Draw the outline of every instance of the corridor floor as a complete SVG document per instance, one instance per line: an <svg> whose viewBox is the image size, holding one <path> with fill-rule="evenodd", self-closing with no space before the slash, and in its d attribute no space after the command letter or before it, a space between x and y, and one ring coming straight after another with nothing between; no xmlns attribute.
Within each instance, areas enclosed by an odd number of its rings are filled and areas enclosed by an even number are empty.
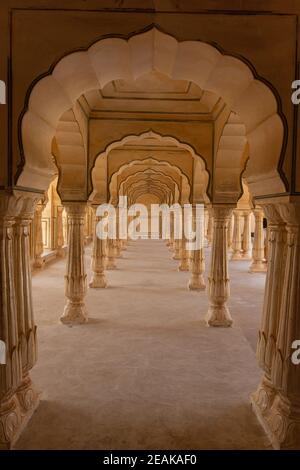
<svg viewBox="0 0 300 470"><path fill-rule="evenodd" d="M16 445L17 449L263 449L270 445L250 408L249 395L256 388L261 376L255 357L255 344L262 304L265 274L248 274L249 261L230 262L231 286L232 295L229 304L235 325L230 329L208 328L203 321L208 305L206 292L190 292L186 289L189 273L177 272L177 262L172 259L163 241L142 240L131 243L117 262L118 270L107 272L109 287L103 290L89 289L86 300L90 320L88 324L70 328L60 324L59 319L64 307L64 274L65 260L58 261L33 274L33 294L39 342L39 360L31 375L36 385L42 392L40 405ZM87 265L89 265L91 247L87 247Z"/></svg>

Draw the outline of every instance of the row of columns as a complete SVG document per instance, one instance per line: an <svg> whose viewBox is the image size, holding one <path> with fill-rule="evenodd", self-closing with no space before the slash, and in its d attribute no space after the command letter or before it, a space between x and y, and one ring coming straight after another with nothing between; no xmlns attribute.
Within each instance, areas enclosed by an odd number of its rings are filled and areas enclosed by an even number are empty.
<svg viewBox="0 0 300 470"><path fill-rule="evenodd" d="M253 407L275 446L283 448L300 448L300 369L291 359L293 342L299 339L300 323L298 312L300 301L300 205L290 204L268 204L263 207L268 219L269 266L267 277L262 321L257 352L259 363L264 371L264 377L258 389L252 396ZM36 202L34 198L2 194L0 201L0 243L1 317L0 338L6 345L6 364L0 366L0 447L5 448L10 446L37 405L39 397L31 383L29 373L36 361L37 354L36 341L36 328L33 317L31 293L31 278L29 248L29 225L33 215ZM213 226L211 263L208 281L209 309L205 319L209 326L231 326L232 320L226 304L229 294L228 257L228 228L233 208L226 205L215 205L211 207ZM84 263L84 232L85 204L68 203L66 207L69 227L69 247L65 278L67 301L61 321L66 324L83 323L88 320L84 302L87 286L87 279ZM95 237L93 251L93 271L91 286L104 287L104 246L102 241ZM190 284L200 279L204 261L203 254L195 250L191 259L192 275ZM117 240L110 245L114 256L120 251L121 242ZM183 265L187 258L183 249ZM175 256L177 240L171 241L175 246Z"/></svg>
<svg viewBox="0 0 300 470"><path fill-rule="evenodd" d="M45 202L40 201L36 206L34 214L33 223L33 234L32 232L34 249L33 252L33 267L38 269L43 267L44 263L43 255L44 251L44 246L42 224L42 216L46 205ZM65 253L64 249L65 241L64 237L63 220L63 214L64 206L56 206L56 257L64 257Z"/></svg>
<svg viewBox="0 0 300 470"><path fill-rule="evenodd" d="M228 250L232 252L230 258L232 261L239 260L252 260L252 263L249 269L250 272L267 272L267 266L265 257L266 253L265 235L263 226L264 216L263 208L255 208L253 211L249 210L233 209L233 216L229 217L228 230L228 237L227 235ZM213 237L213 210L210 208L206 210L207 221L206 226L206 237L208 245L211 245ZM254 239L252 247L251 232L251 212L253 212L255 220ZM242 218L244 222L242 231Z"/></svg>
<svg viewBox="0 0 300 470"><path fill-rule="evenodd" d="M256 413L267 431L275 447L288 448L300 447L300 369L291 361L292 345L300 330L300 322L298 313L300 301L300 206L278 205L265 205L264 209L268 220L269 267L267 275L263 314L257 352L259 363L265 374L259 387L252 397L252 403ZM211 262L208 280L209 307L206 317L207 324L211 326L232 326L232 318L226 304L230 293L230 284L228 272L228 254L229 248L228 237L233 208L229 206L217 205L210 208L212 241ZM79 227L75 227L78 220L78 211L68 206L67 211L73 228L70 232L70 246L69 257L73 259L75 253L80 262L73 266L71 260L68 261L67 287L66 291L73 308L76 303L85 322L87 314L82 307L81 300L70 296L70 291L85 293L86 278L83 265L83 243L77 243L81 236ZM174 250L174 258L180 261L179 270L191 270L190 289L205 289L203 276L204 268L204 257L203 248L188 253L185 239L175 240L171 237L168 243ZM262 270L264 249L263 234L263 209L254 209L255 223L252 271ZM93 256L93 274L91 286L104 287L106 283L104 275L105 261L103 241L95 237ZM109 239L108 244L112 259L116 256L115 246L120 242ZM247 253L251 235L245 235L243 248ZM245 219L246 234L250 232L249 227L249 215ZM70 308L67 303L65 316L70 318ZM83 221L84 207L81 208L80 225ZM72 321L78 317L71 312Z"/></svg>
<svg viewBox="0 0 300 470"><path fill-rule="evenodd" d="M44 264L44 246L42 222L43 212L46 206L46 201L44 197L36 206L33 219L31 234L33 238L33 262L32 264L33 268L42 268ZM64 210L64 206L60 205L56 205L53 209L55 209L56 220L55 229L56 227L55 234L56 237L55 242L55 253L56 257L60 258L65 256L65 250L66 242L64 234L64 219L63 214ZM87 244L91 239L94 229L93 224L94 222L90 216L89 211L85 210L84 215L84 243Z"/></svg>
<svg viewBox="0 0 300 470"><path fill-rule="evenodd" d="M212 251L210 271L208 279L208 292L210 300L210 308L206 318L209 325L216 326L229 326L233 323L226 303L229 297L228 255L229 247L230 225L232 221L232 210L234 215L236 236L236 240L240 240L239 231L241 226L239 218L241 214L231 206L224 206L220 205L209 208L210 215L207 226L207 237L211 223L210 233L212 237ZM71 203L66 205L69 231L69 248L65 280L65 290L68 301L61 321L67 324L87 322L87 316L83 302L87 288L87 283L84 264L84 228L86 204ZM97 237L94 229L94 238L92 258L92 278L89 285L92 288L104 288L107 284L104 270L116 268L115 260L120 254L122 241L117 239L102 240ZM175 250L173 258L180 261L178 269L182 271L191 271L191 278L188 286L190 290L205 290L205 284L203 276L205 267L204 252L203 248L188 252L185 239L176 239L171 235L168 244L170 248ZM263 209L255 209L254 213L256 221L255 229L256 233L253 250L253 262L250 268L252 272L265 269L265 264L262 259L264 250L263 243ZM246 254L250 252L251 237L250 226L250 212L245 214L243 245L235 245L233 254L243 247ZM96 207L94 207L94 217L96 217ZM192 219L195 223L195 211ZM98 222L96 219L94 226L95 228Z"/></svg>

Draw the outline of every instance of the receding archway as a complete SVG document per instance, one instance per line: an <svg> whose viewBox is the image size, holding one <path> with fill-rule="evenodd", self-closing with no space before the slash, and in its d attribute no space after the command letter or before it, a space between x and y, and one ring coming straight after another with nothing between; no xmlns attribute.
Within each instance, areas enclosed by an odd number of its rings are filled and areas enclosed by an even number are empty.
<svg viewBox="0 0 300 470"><path fill-rule="evenodd" d="M50 179L54 170L51 157L52 141L61 115L73 106L80 95L85 91L101 88L114 79L135 79L152 70L156 70L174 79L189 80L198 85L204 90L210 91L223 98L230 109L239 115L245 126L245 136L249 144L250 160L247 170L247 179L254 195L260 195L285 192L285 186L279 170L281 155L285 138L283 118L274 92L241 60L223 53L212 45L198 41L179 41L154 27L140 34L135 34L128 39L112 38L103 39L90 46L86 51L72 53L61 59L50 73L35 84L31 91L27 109L21 123L23 168L18 176L17 185L46 189L48 174ZM258 181L265 182L258 186Z"/></svg>
<svg viewBox="0 0 300 470"><path fill-rule="evenodd" d="M190 145L183 143L171 136L162 136L152 131L148 131L139 135L130 135L126 136L119 141L113 142L102 152L96 157L92 171L92 178L94 190L89 199L94 199L96 196L95 188L97 187L97 170L98 166L101 166L103 157L109 155L109 152L133 141L138 141L142 142L146 139L153 139L165 144L171 143L173 145L184 150L186 150L197 163L200 171L203 175L202 183L198 185L197 190L200 200L204 199L208 200L207 191L209 179L209 175L206 166L205 160L200 156L196 154L194 150ZM118 177L125 168L135 166L137 163L162 165L175 170L181 177L183 182L182 191L184 188L184 194L181 195L185 201L188 201L191 195L191 182L188 177L181 168L165 160L159 160L153 157L149 157L141 160L132 160L120 166L113 174L109 183L108 192L111 198L115 198L117 193L116 185Z"/></svg>

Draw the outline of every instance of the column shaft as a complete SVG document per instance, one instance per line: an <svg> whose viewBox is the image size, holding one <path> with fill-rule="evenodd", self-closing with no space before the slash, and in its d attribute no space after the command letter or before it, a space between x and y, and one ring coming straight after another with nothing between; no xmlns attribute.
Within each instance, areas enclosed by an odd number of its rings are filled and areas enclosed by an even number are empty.
<svg viewBox="0 0 300 470"><path fill-rule="evenodd" d="M63 206L57 206L56 211L57 209L57 227L56 225L57 231L57 232L56 253L58 257L62 257L66 254L65 253L63 249L64 244L63 223Z"/></svg>
<svg viewBox="0 0 300 470"><path fill-rule="evenodd" d="M18 437L24 423L28 421L38 403L38 396L34 390L28 373L36 361L36 328L33 317L31 297L31 277L29 247L29 233L28 228L36 200L30 197L15 196L4 192L0 194L0 280L2 296L0 302L0 339L5 347L5 358L0 367L0 449L9 449ZM27 213L30 206L30 214Z"/></svg>
<svg viewBox="0 0 300 470"><path fill-rule="evenodd" d="M241 251L242 247L241 240L241 216L240 211L237 209L233 211L234 219L234 225L233 236L232 247L233 251L232 253L231 260L240 260L242 257Z"/></svg>
<svg viewBox="0 0 300 470"><path fill-rule="evenodd" d="M187 249L186 248L186 240L184 234L183 234L182 238L180 241L181 245L180 258L180 263L178 267L178 270L181 271L189 271L189 253Z"/></svg>
<svg viewBox="0 0 300 470"><path fill-rule="evenodd" d="M262 324L260 332L257 353L260 365L264 370L264 376L257 390L252 396L252 405L255 412L268 435L274 447L280 449L300 449L300 370L298 362L293 359L294 342L299 340L300 322L299 318L300 292L300 204L292 203L275 203L264 206L265 211L268 219L269 235L268 254L269 258Z"/></svg>
<svg viewBox="0 0 300 470"><path fill-rule="evenodd" d="M253 261L250 267L250 272L265 272L267 268L264 262L264 241L263 220L264 214L262 209L256 208L255 210L254 208L255 226L254 236L253 251Z"/></svg>
<svg viewBox="0 0 300 470"><path fill-rule="evenodd" d="M43 261L42 256L44 249L43 239L42 226L42 213L45 207L43 204L38 204L36 207L34 221L34 239L35 243L34 256L34 261L33 266L36 268L41 268L43 265Z"/></svg>
<svg viewBox="0 0 300 470"><path fill-rule="evenodd" d="M37 360L37 341L36 332L37 328L34 320L32 298L32 286L30 260L29 225L33 217L34 209L34 201L29 198L25 198L21 212L16 219L15 228L15 244L14 244L16 268L15 274L16 290L16 301L18 317L18 326L19 346L21 350L22 362L22 382L17 391L22 413L25 414L34 410L38 403L39 399L38 395L33 386L28 373L35 364Z"/></svg>
<svg viewBox="0 0 300 470"><path fill-rule="evenodd" d="M115 251L115 244L116 240L108 238L107 241L107 252L106 269L109 270L113 270L117 268L115 261L116 252Z"/></svg>
<svg viewBox="0 0 300 470"><path fill-rule="evenodd" d="M84 302L84 298L86 294L87 283L84 259L84 229L86 204L78 203L67 203L66 207L68 219L68 252L66 268L65 283L65 294L68 299L61 320L62 323L71 325L85 323L88 319Z"/></svg>
<svg viewBox="0 0 300 470"><path fill-rule="evenodd" d="M97 226L98 221L99 223L100 217L95 217L94 231L93 238L93 250L91 268L92 266L92 277L88 287L95 288L105 288L107 285L107 283L104 271L105 267L105 240L98 237L96 232ZM96 208L93 208L93 209L96 214Z"/></svg>
<svg viewBox="0 0 300 470"><path fill-rule="evenodd" d="M175 239L174 242L174 253L172 258L175 260L180 260L181 258L181 240L179 239Z"/></svg>
<svg viewBox="0 0 300 470"><path fill-rule="evenodd" d="M212 244L213 236L214 223L213 218L213 209L209 207L208 212L207 230L207 239L208 245L210 245Z"/></svg>
<svg viewBox="0 0 300 470"><path fill-rule="evenodd" d="M195 207L193 207L193 231L195 231L199 228L201 232L199 237L200 239L199 248L192 250L190 259L191 277L189 281L188 288L191 290L205 290L206 287L203 275L205 270L204 242L204 228L205 220L202 219L197 212ZM200 219L195 220L197 216Z"/></svg>
<svg viewBox="0 0 300 470"><path fill-rule="evenodd" d="M230 217L233 209L229 206L213 206L214 226L211 259L211 264L208 289L210 304L208 312L206 316L206 320L209 326L222 326L227 327L232 325L232 319L226 303L229 297L230 292L229 287L228 264L227 255L227 230Z"/></svg>
<svg viewBox="0 0 300 470"><path fill-rule="evenodd" d="M232 249L233 235L233 231L234 225L233 214L229 219L228 227L227 242L228 249L230 250Z"/></svg>
<svg viewBox="0 0 300 470"><path fill-rule="evenodd" d="M244 214L244 227L243 231L242 250L242 259L247 260L251 260L252 258L252 251L251 232L250 217L251 211L245 211Z"/></svg>

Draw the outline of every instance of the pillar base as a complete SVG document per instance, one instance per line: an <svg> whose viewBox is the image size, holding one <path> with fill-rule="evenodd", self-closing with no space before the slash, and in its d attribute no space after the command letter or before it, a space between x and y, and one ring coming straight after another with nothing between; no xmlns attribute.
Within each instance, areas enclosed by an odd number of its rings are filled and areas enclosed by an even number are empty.
<svg viewBox="0 0 300 470"><path fill-rule="evenodd" d="M117 269L117 267L115 263L114 258L108 258L106 265L106 270L113 270Z"/></svg>
<svg viewBox="0 0 300 470"><path fill-rule="evenodd" d="M12 397L0 403L0 450L10 450L14 446L23 430L26 426L39 404L40 398L40 394L34 390L31 380L27 381L25 380L16 393Z"/></svg>
<svg viewBox="0 0 300 470"><path fill-rule="evenodd" d="M33 266L34 268L39 269L43 268L44 264L45 264L45 260L42 258L36 258L34 261Z"/></svg>
<svg viewBox="0 0 300 470"><path fill-rule="evenodd" d="M300 402L296 405L292 405L290 400L283 398L277 391L270 395L263 385L262 383L256 392L251 395L251 404L253 411L268 437L274 449L279 450L300 450Z"/></svg>
<svg viewBox="0 0 300 470"><path fill-rule="evenodd" d="M65 250L62 248L57 248L56 252L56 256L59 258L64 258L66 253L65 254Z"/></svg>
<svg viewBox="0 0 300 470"><path fill-rule="evenodd" d="M90 281L89 286L91 288L106 288L107 286L107 281L104 274L93 274L92 280Z"/></svg>
<svg viewBox="0 0 300 470"><path fill-rule="evenodd" d="M64 310L64 312L60 320L63 324L72 326L73 325L79 324L83 324L88 322L88 318L84 303L82 302L72 302L68 300Z"/></svg>
<svg viewBox="0 0 300 470"><path fill-rule="evenodd" d="M267 272L267 264L263 262L253 262L250 267L249 270L250 273L263 272Z"/></svg>
<svg viewBox="0 0 300 470"><path fill-rule="evenodd" d="M233 261L237 260L241 260L243 259L242 254L243 253L237 252L233 252L230 259Z"/></svg>
<svg viewBox="0 0 300 470"><path fill-rule="evenodd" d="M178 271L182 271L185 272L189 271L189 265L187 264L180 264L179 268L178 266Z"/></svg>
<svg viewBox="0 0 300 470"><path fill-rule="evenodd" d="M189 290L200 291L204 291L206 288L205 282L202 275L198 275L200 276L192 276L188 284L188 288Z"/></svg>
<svg viewBox="0 0 300 470"><path fill-rule="evenodd" d="M250 252L249 252L242 253L242 257L241 255L242 260L246 260L248 261L252 260L252 253Z"/></svg>
<svg viewBox="0 0 300 470"><path fill-rule="evenodd" d="M233 321L228 308L224 305L225 306L210 306L206 315L205 318L206 321L208 326L221 327L228 327L232 326Z"/></svg>

